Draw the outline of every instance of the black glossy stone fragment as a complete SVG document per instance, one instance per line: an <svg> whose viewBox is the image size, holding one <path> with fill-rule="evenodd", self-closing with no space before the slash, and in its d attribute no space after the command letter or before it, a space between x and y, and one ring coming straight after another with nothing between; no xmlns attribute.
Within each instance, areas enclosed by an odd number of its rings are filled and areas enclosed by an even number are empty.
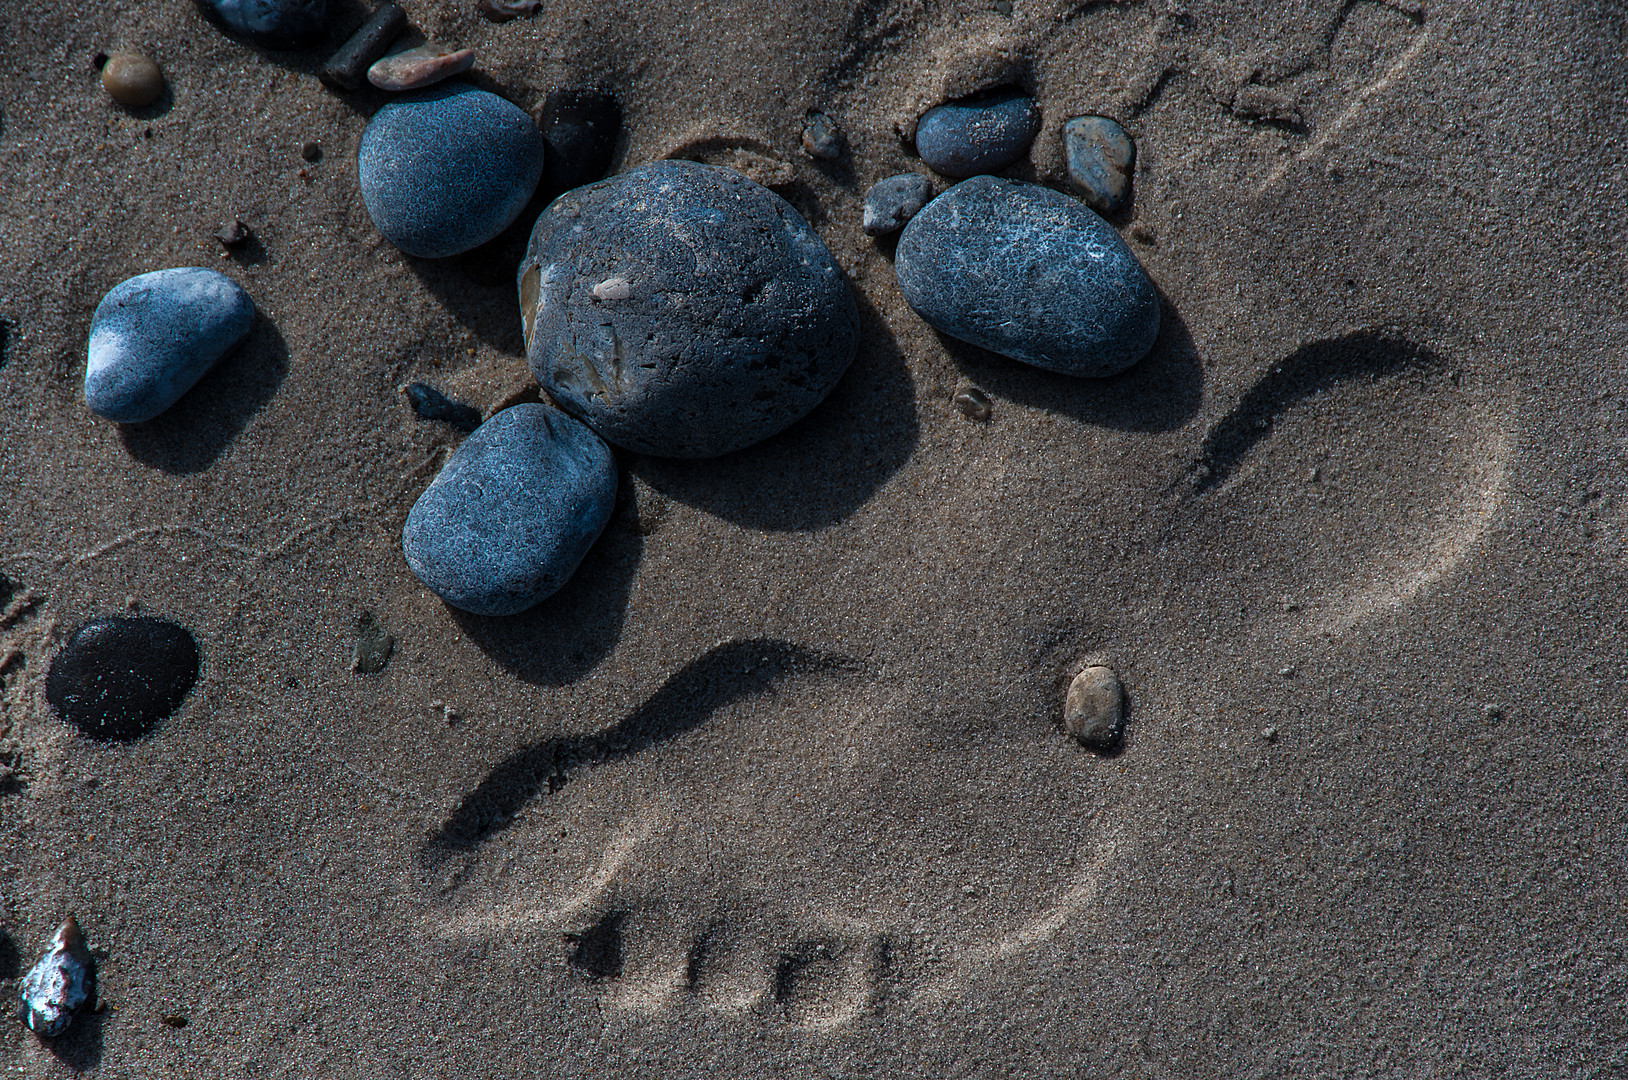
<svg viewBox="0 0 1628 1080"><path fill-rule="evenodd" d="M558 88L548 93L537 122L547 145L544 185L551 195L601 179L608 171L619 134L622 112L615 98L605 91Z"/></svg>
<svg viewBox="0 0 1628 1080"><path fill-rule="evenodd" d="M471 406L453 399L426 383L416 382L407 385L404 391L414 412L422 419L445 422L466 433L472 433L482 422L481 413Z"/></svg>
<svg viewBox="0 0 1628 1080"><path fill-rule="evenodd" d="M83 624L74 631L50 665L45 688L46 701L60 717L91 739L118 741L136 740L174 713L197 680L200 657L194 639L186 629L168 621L146 617L98 617Z"/></svg>

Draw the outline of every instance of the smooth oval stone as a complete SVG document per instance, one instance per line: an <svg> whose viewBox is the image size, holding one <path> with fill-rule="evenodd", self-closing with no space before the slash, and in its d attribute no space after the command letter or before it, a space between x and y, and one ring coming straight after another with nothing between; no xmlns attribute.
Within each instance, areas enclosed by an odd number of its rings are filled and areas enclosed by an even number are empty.
<svg viewBox="0 0 1628 1080"><path fill-rule="evenodd" d="M313 43L323 35L327 16L327 0L196 0L200 7L208 14L212 15L230 31L241 35L258 44L273 48L295 48Z"/></svg>
<svg viewBox="0 0 1628 1080"><path fill-rule="evenodd" d="M1112 119L1098 116L1078 116L1065 121L1063 132L1066 166L1070 184L1093 209L1104 215L1114 214L1123 207L1129 194L1134 161L1134 143L1122 127Z"/></svg>
<svg viewBox="0 0 1628 1080"><path fill-rule="evenodd" d="M144 423L168 409L250 332L255 307L245 291L228 277L205 268L176 268L140 274L114 287L95 308L89 332L84 390L88 406L100 416L121 423Z"/></svg>
<svg viewBox="0 0 1628 1080"><path fill-rule="evenodd" d="M661 161L568 193L555 201L535 225L518 281L529 361L539 380L555 400L615 445L661 457L706 458L741 448L780 432L813 409L834 386L854 357L858 334L856 305L843 274L813 229L782 198L732 170L683 161Z"/></svg>
<svg viewBox="0 0 1628 1080"><path fill-rule="evenodd" d="M531 197L543 172L545 150L542 137L528 115L505 99L466 84L449 84L409 94L380 108L363 132L358 153L358 176L364 202L378 231L397 248L411 255L436 259L462 253L494 238L516 219Z"/></svg>
<svg viewBox="0 0 1628 1080"><path fill-rule="evenodd" d="M1158 335L1161 305L1155 288L1129 249L1099 216L1069 196L1035 185L996 177L979 177L960 183L928 204L903 230L895 256L895 274L904 297L931 326L945 334L1044 369L1077 376L1104 377L1125 370L1147 353Z"/></svg>
<svg viewBox="0 0 1628 1080"><path fill-rule="evenodd" d="M888 234L899 230L930 201L933 195L933 184L928 178L917 173L904 173L881 180L869 189L864 199L862 227L867 234L875 236Z"/></svg>
<svg viewBox="0 0 1628 1080"><path fill-rule="evenodd" d="M1033 97L1011 89L988 92L940 105L926 112L917 123L915 141L918 154L925 163L943 175L959 178L998 171L1024 157L1040 128L1040 114Z"/></svg>
<svg viewBox="0 0 1628 1080"><path fill-rule="evenodd" d="M475 54L472 49L452 50L429 42L382 57L371 66L367 74L368 81L377 88L394 92L406 91L430 86L469 69L474 63Z"/></svg>
<svg viewBox="0 0 1628 1080"><path fill-rule="evenodd" d="M196 681L200 660L195 641L186 629L166 620L146 617L99 617L82 624L70 636L51 664L45 684L45 700L60 717L91 739L127 741L141 737L176 711Z"/></svg>
<svg viewBox="0 0 1628 1080"><path fill-rule="evenodd" d="M101 78L105 89L114 100L127 108L138 109L150 105L160 97L164 88L164 78L158 65L151 58L139 53L119 52L110 57L102 67Z"/></svg>
<svg viewBox="0 0 1628 1080"><path fill-rule="evenodd" d="M401 539L409 568L429 588L454 608L482 615L509 615L528 609L565 585L606 525L614 507L618 479L613 455L604 442L583 424L549 405L523 404L499 412L468 437L410 510Z"/></svg>
<svg viewBox="0 0 1628 1080"><path fill-rule="evenodd" d="M550 192L561 192L601 179L609 168L620 131L622 111L614 96L605 91L556 88L546 96L538 124L548 148L544 182Z"/></svg>

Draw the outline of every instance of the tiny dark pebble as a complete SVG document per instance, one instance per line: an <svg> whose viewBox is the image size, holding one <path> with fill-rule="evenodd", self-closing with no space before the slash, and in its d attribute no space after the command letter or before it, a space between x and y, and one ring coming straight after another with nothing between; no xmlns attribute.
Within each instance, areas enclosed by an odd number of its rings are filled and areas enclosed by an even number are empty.
<svg viewBox="0 0 1628 1080"><path fill-rule="evenodd" d="M174 1029L178 1029L186 1027L189 1022L188 1017L181 1015L167 1015L162 1017L160 1022L165 1026Z"/></svg>
<svg viewBox="0 0 1628 1080"><path fill-rule="evenodd" d="M301 152L301 157L307 162L314 163L320 160L323 156L323 152L319 143L315 142L306 142L303 146Z"/></svg>
<svg viewBox="0 0 1628 1080"><path fill-rule="evenodd" d="M98 617L76 628L51 664L45 684L45 700L58 715L90 739L127 741L139 738L176 711L198 678L199 656L194 638L186 629L168 621L146 617Z"/></svg>
<svg viewBox="0 0 1628 1080"><path fill-rule="evenodd" d="M450 398L432 386L421 382L414 382L405 387L404 391L415 413L422 419L445 422L466 433L472 432L481 425L481 415L474 407Z"/></svg>
<svg viewBox="0 0 1628 1080"><path fill-rule="evenodd" d="M99 72L110 58L106 52L98 51L92 55L92 63L94 68Z"/></svg>
<svg viewBox="0 0 1628 1080"><path fill-rule="evenodd" d="M996 0L993 6L993 10L998 14L1005 16L1011 16L1013 11L1013 5L1010 0Z"/></svg>
<svg viewBox="0 0 1628 1080"><path fill-rule="evenodd" d="M108 59L101 69L101 80L110 97L125 108L138 109L150 105L160 97L164 88L164 77L158 65L150 58L139 53L119 52Z"/></svg>
<svg viewBox="0 0 1628 1080"><path fill-rule="evenodd" d="M246 243L250 236L250 231L244 223L239 219L234 218L221 227L214 235L218 242L228 249L236 248Z"/></svg>
<svg viewBox="0 0 1628 1080"><path fill-rule="evenodd" d="M604 90L557 88L547 95L537 122L548 149L545 158L544 185L551 193L563 192L600 179L608 171L620 131L622 111L614 96Z"/></svg>
<svg viewBox="0 0 1628 1080"><path fill-rule="evenodd" d="M933 182L926 177L912 172L888 177L874 184L866 194L863 207L862 227L867 234L874 236L885 235L899 230L933 198Z"/></svg>
<svg viewBox="0 0 1628 1080"><path fill-rule="evenodd" d="M357 90L366 79L366 73L373 63L380 59L408 25L406 14L400 6L390 1L380 5L373 13L330 58L319 73L319 77L330 86L344 90Z"/></svg>
<svg viewBox="0 0 1628 1080"><path fill-rule="evenodd" d="M977 421L987 422L992 417L992 401L984 391L974 385L959 390L954 396L953 401L958 410L967 418Z"/></svg>
<svg viewBox="0 0 1628 1080"><path fill-rule="evenodd" d="M815 111L809 114L802 136L802 147L810 157L821 160L833 160L841 156L844 146L844 137L834 121L822 112Z"/></svg>
<svg viewBox="0 0 1628 1080"><path fill-rule="evenodd" d="M384 669L393 653L395 638L379 624L376 617L370 612L363 612L357 619L353 635L352 671L364 674L377 674Z"/></svg>

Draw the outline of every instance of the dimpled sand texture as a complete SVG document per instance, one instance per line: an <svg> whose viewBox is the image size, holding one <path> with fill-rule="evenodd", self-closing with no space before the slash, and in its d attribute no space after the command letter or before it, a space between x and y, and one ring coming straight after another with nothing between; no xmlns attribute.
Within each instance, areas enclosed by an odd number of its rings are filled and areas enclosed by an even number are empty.
<svg viewBox="0 0 1628 1080"><path fill-rule="evenodd" d="M614 458L605 443L580 422L547 405L524 403L498 413L470 435L412 507L402 534L403 551L413 574L453 607L479 615L506 615L521 612L556 592L569 579L606 524L614 507L618 480Z"/></svg>
<svg viewBox="0 0 1628 1080"><path fill-rule="evenodd" d="M1105 377L1126 369L1148 352L1158 335L1161 305L1155 288L1132 253L1100 217L1074 199L1036 185L992 177L978 177L959 184L927 205L904 229L896 252L895 271L904 298L930 325L944 334L1044 369L1077 376Z"/></svg>
<svg viewBox="0 0 1628 1080"><path fill-rule="evenodd" d="M436 259L462 253L494 238L515 220L533 194L544 168L544 141L526 113L501 97L460 82L420 91L384 105L362 133L358 159L359 182L366 208L379 232L396 247L410 255Z"/></svg>
<svg viewBox="0 0 1628 1080"><path fill-rule="evenodd" d="M568 193L552 204L535 225L519 282L529 361L540 382L556 400L615 445L659 456L702 458L722 454L768 438L807 414L833 387L853 359L857 341L857 310L846 280L822 241L789 204L765 188L731 170L680 161L662 161Z"/></svg>
<svg viewBox="0 0 1628 1080"><path fill-rule="evenodd" d="M122 282L105 296L94 312L89 333L84 389L87 405L101 417L123 423L140 423L154 418L175 403L227 353L247 336L254 317L254 304L239 285L216 271L200 268L176 268L142 274Z"/></svg>

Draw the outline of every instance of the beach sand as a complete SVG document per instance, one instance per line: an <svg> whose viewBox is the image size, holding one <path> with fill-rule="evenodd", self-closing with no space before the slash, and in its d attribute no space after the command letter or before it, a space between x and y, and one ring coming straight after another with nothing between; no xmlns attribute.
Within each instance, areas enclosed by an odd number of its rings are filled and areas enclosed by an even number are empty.
<svg viewBox="0 0 1628 1080"><path fill-rule="evenodd" d="M1621 308L1627 16L1615 5L1214 0L806 3L545 5L537 16L494 26L463 0L403 4L428 37L478 52L473 80L534 112L556 85L609 87L626 112L616 171L670 155L730 165L775 185L816 227L854 283L864 334L858 359L830 399L784 435L720 460L683 463L619 453L623 488L612 524L564 592L507 620L453 612L407 571L398 540L407 511L462 436L411 414L399 387L421 379L483 410L530 393L512 273L534 213L480 252L435 263L405 257L376 235L356 189L355 146L382 92L333 93L313 75L362 12L342 4L325 48L272 54L228 38L183 1L0 6L0 657L0 994L8 1002L58 922L73 913L99 956L102 1008L49 1046L12 1021L0 1026L0 1059L29 1076L1252 1076L1621 1075L1628 1072L1624 588L1628 562L1628 372ZM888 243L859 230L864 189L917 163L907 143L916 116L945 97L1011 83L1036 94L1045 123L1019 177L1062 184L1061 122L1082 112L1116 116L1138 141L1134 207L1115 222L1166 298L1161 342L1136 369L1103 382L1055 376L938 337L898 296ZM80 393L90 312L126 276L185 264L219 268L247 288L263 316L250 342L158 421L122 429L89 413ZM203 676L177 715L129 746L89 743L50 713L42 692L51 655L84 618L133 610L178 621L198 638ZM1062 734L1063 688L1088 661L1118 670L1131 703L1124 749L1101 758ZM92 56L141 48L164 67L167 97L133 114L107 100ZM382 673L351 670L356 625L367 614L396 639ZM806 113L834 118L851 152L832 164L800 151ZM994 400L987 424L965 419L950 399L971 384ZM227 257L211 234L235 215L256 239Z"/></svg>

